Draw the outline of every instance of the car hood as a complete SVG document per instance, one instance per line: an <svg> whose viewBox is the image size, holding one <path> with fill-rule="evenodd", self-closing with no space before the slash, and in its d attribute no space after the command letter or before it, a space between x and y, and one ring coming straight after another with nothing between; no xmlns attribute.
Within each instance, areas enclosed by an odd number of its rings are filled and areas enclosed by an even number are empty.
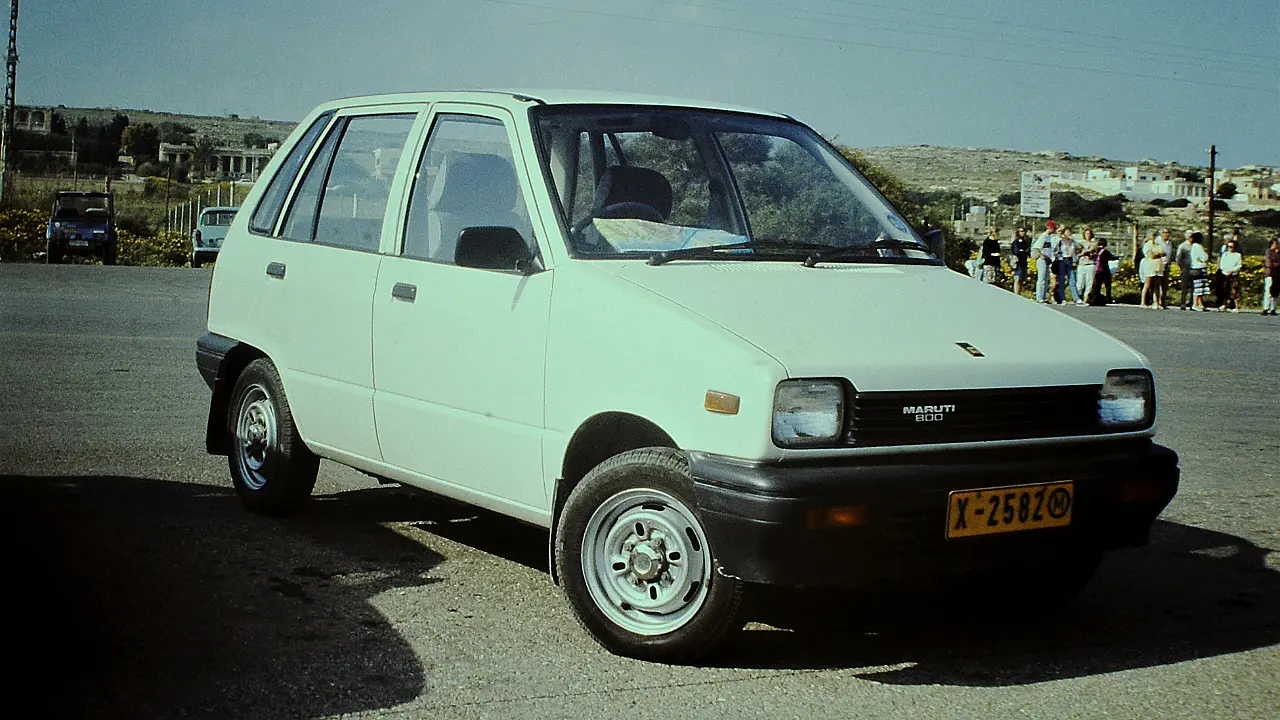
<svg viewBox="0 0 1280 720"><path fill-rule="evenodd" d="M827 264L808 269L800 264L756 261L682 262L653 266L641 263L621 263L617 269L619 277L694 312L748 341L781 362L790 377L846 377L861 391L966 389L1101 383L1109 369L1147 367L1144 357L1113 338L1055 310L938 266L871 264Z"/></svg>

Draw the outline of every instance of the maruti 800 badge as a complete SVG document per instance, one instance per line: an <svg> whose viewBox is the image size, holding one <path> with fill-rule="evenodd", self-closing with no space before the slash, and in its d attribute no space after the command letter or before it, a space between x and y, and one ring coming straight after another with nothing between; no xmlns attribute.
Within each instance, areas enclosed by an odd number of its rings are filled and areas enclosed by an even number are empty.
<svg viewBox="0 0 1280 720"><path fill-rule="evenodd" d="M914 405L903 406L902 410L904 415L914 415L915 422L936 422L944 420L947 413L953 413L957 410L955 404L946 404L944 405L924 405L912 406Z"/></svg>

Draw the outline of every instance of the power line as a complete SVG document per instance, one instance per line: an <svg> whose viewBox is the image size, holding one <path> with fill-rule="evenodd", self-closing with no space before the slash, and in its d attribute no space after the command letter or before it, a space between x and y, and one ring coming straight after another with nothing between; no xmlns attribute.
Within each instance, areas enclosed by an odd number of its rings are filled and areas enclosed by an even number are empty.
<svg viewBox="0 0 1280 720"><path fill-rule="evenodd" d="M974 35L950 26L911 23L911 27L894 26L894 21L887 18L798 9L792 12L815 16L811 19L792 14L793 19L803 22L817 22L848 27L880 29L897 33L909 33L914 37L931 37L969 41L975 41ZM1142 60L1161 58L1176 60L1187 68L1214 71L1221 70L1221 64L1210 64L1210 60L1177 53L1136 50L1105 45L1085 43L1075 43L1014 36L1010 38L1002 38L1002 44L1030 45L1037 49L1056 49L1071 51L1083 48L1094 49L1123 58L1129 56ZM649 0L655 3L680 7L690 7L739 11L740 7L708 3L685 4L663 0ZM926 28L951 32L931 32L914 28ZM861 22L843 22L839 20L856 20ZM836 20L818 19L831 18Z"/></svg>
<svg viewBox="0 0 1280 720"><path fill-rule="evenodd" d="M1056 63L1019 60L957 52L908 47L880 43L834 39L828 37L768 31L706 23L701 23L607 12L603 11L542 5L514 0L477 0L491 4L619 19L644 21L662 24L718 30L763 36L829 43L842 48L848 45L864 48L872 48L946 57L954 57L1033 67L1120 76L1130 79L1142 79L1268 93L1280 92L1273 88L1264 88L1203 80L1138 73L1122 70L1113 70L1067 65Z"/></svg>
<svg viewBox="0 0 1280 720"><path fill-rule="evenodd" d="M866 2L859 0L828 0L826 1L844 5L855 5L898 12L926 15L978 23L990 23L987 19L937 11L911 9ZM1053 28L1051 32L1112 40L1119 42L1132 42L1132 38L1100 34L1066 28ZM1271 60L1280 62L1280 56L1271 56L1239 51L1222 50L1221 54L1235 55L1256 60ZM1039 32L1048 32L1043 26L1015 23L1002 23L1002 27L1008 27L1017 28ZM1149 41L1155 43L1159 41Z"/></svg>

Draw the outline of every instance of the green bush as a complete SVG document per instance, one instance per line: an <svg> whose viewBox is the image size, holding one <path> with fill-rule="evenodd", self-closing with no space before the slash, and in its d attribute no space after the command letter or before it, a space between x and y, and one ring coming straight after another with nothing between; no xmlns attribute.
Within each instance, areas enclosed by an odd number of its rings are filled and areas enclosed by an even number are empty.
<svg viewBox="0 0 1280 720"><path fill-rule="evenodd" d="M122 230L118 232L118 256L120 264L144 266L182 266L188 263L190 249L189 240L186 234L181 232L162 232L150 237Z"/></svg>

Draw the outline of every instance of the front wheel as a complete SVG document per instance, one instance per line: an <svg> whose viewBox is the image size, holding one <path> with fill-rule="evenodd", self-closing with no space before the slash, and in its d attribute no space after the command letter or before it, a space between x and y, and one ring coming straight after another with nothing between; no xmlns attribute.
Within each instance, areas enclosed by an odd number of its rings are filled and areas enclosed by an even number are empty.
<svg viewBox="0 0 1280 720"><path fill-rule="evenodd" d="M741 625L742 582L715 574L712 551L693 498L686 458L671 448L648 448L619 454L591 470L567 499L556 533L556 566L563 590L580 623L605 648L619 655L666 662L688 662L713 650Z"/></svg>
<svg viewBox="0 0 1280 720"><path fill-rule="evenodd" d="M230 444L228 459L234 486L243 504L252 511L270 515L282 515L296 511L309 497L316 480L319 460L305 445L298 432L278 373L269 359L260 358L247 365L236 381L229 406L228 425Z"/></svg>

